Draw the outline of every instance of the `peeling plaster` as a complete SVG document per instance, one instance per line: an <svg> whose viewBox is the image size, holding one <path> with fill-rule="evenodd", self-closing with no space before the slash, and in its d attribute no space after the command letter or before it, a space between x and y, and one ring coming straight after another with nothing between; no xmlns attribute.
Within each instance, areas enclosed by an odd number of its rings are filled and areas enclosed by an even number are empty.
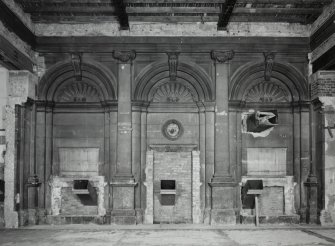
<svg viewBox="0 0 335 246"><path fill-rule="evenodd" d="M195 23L153 23L133 22L130 23L130 30L126 31L120 31L118 22L112 22L110 23L104 23L64 24L57 23L47 24L43 24L41 23L35 24L36 35L41 36L123 36L227 36L261 36L284 37L308 37L310 32L310 25L303 25L295 23L278 23L256 22L251 23L243 22L231 22L228 26L228 31L217 31L217 22L209 22L203 23L199 22Z"/></svg>
<svg viewBox="0 0 335 246"><path fill-rule="evenodd" d="M217 112L217 116L226 116L229 114L224 110L221 112Z"/></svg>

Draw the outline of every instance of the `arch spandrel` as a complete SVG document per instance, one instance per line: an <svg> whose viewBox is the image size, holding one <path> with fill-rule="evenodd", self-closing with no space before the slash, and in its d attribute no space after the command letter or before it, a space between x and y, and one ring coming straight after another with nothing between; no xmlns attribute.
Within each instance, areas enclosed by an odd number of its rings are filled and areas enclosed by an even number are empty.
<svg viewBox="0 0 335 246"><path fill-rule="evenodd" d="M213 101L213 88L211 79L205 71L195 63L191 62L180 61L178 64L177 76L176 79L177 83L180 83L187 88L192 92L193 96L196 100L209 101ZM142 70L135 80L135 85L136 85L133 96L133 100L144 101L151 101L153 94L159 86L161 86L169 81L169 67L166 61L161 61L150 64Z"/></svg>
<svg viewBox="0 0 335 246"><path fill-rule="evenodd" d="M38 96L40 100L51 101L59 101L59 95L66 87L69 89L77 87L74 85L79 85L81 81L77 81L71 62L72 61L63 61L58 63L57 63L50 68L42 78L38 86ZM83 60L81 66L82 72L82 86L80 86L81 90L85 90L83 86L85 84L91 88L92 88L92 91L96 90L99 96L98 95L99 101L115 100L117 97L116 90L117 92L117 85L115 77L112 72L105 67L101 64L97 62L89 60ZM92 98L88 100L98 101L98 99L92 99ZM79 93L79 91L71 93L74 94ZM89 97L90 91L86 91Z"/></svg>
<svg viewBox="0 0 335 246"><path fill-rule="evenodd" d="M293 101L295 102L308 100L308 89L306 80L295 68L288 64L274 63L270 80L266 81L264 78L264 63L247 63L236 70L232 77L231 82L229 88L229 100L246 101L246 95L250 89L258 84L263 83L278 89L283 92L286 96L284 101L289 102Z"/></svg>

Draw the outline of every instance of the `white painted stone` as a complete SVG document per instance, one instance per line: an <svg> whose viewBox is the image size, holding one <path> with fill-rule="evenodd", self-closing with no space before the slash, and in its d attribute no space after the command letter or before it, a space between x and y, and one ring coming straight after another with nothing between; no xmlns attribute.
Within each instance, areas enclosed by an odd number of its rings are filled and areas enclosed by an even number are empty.
<svg viewBox="0 0 335 246"><path fill-rule="evenodd" d="M144 185L146 188L146 206L144 216L144 224L153 224L153 161L154 155L153 150L149 150L151 151L147 151L146 158L146 166L145 170L146 178Z"/></svg>

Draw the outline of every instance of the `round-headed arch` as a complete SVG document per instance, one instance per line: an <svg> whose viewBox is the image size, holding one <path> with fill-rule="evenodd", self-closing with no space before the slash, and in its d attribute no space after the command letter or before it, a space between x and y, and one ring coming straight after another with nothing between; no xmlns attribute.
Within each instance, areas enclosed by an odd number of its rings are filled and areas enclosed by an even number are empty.
<svg viewBox="0 0 335 246"><path fill-rule="evenodd" d="M104 101L109 100L115 100L117 97L116 90L117 92L117 85L115 77L111 71L102 64L92 60L84 59L81 64L81 73L82 81L89 84L96 89L99 95L100 100ZM55 101L55 96L62 88L70 83L76 81L75 74L70 60L66 61L62 61L55 64L44 74L39 84L38 89L38 94L39 100L51 101Z"/></svg>
<svg viewBox="0 0 335 246"><path fill-rule="evenodd" d="M176 81L182 84L190 90L196 100L209 101L213 100L212 84L211 79L205 71L198 65L192 62L188 61L179 61L178 63L177 76ZM166 60L162 60L151 64L144 68L135 79L136 86L134 92L133 100L144 101L150 101L154 91L160 86L169 81L169 68L168 64Z"/></svg>
<svg viewBox="0 0 335 246"><path fill-rule="evenodd" d="M268 83L273 83L279 86L288 92L291 101L301 101L308 100L308 89L307 82L303 75L292 66L288 64L284 64L275 62L272 69L271 79ZM246 93L254 86L260 83L264 83L268 82L264 80L264 63L261 62L259 63L250 62L238 68L233 75L231 80L229 92L229 100L245 100Z"/></svg>

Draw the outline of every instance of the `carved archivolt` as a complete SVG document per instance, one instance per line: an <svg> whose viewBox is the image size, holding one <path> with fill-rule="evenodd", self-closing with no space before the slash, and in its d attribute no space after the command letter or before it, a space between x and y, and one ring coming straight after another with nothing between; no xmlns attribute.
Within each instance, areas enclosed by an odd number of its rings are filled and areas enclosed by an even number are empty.
<svg viewBox="0 0 335 246"><path fill-rule="evenodd" d="M170 82L165 84L164 84L157 88L152 100L154 102L168 102L172 103L183 102L192 102L194 101L193 96L191 92L188 88L181 84L176 82Z"/></svg>
<svg viewBox="0 0 335 246"><path fill-rule="evenodd" d="M277 102L289 102L290 100L289 94L283 88L276 84L269 82L262 82L255 85L247 92L245 97L245 101L250 102L258 102L262 103Z"/></svg>
<svg viewBox="0 0 335 246"><path fill-rule="evenodd" d="M56 97L58 102L99 102L100 100L99 94L96 88L89 84L85 82L75 82L66 86L60 90L57 97Z"/></svg>

